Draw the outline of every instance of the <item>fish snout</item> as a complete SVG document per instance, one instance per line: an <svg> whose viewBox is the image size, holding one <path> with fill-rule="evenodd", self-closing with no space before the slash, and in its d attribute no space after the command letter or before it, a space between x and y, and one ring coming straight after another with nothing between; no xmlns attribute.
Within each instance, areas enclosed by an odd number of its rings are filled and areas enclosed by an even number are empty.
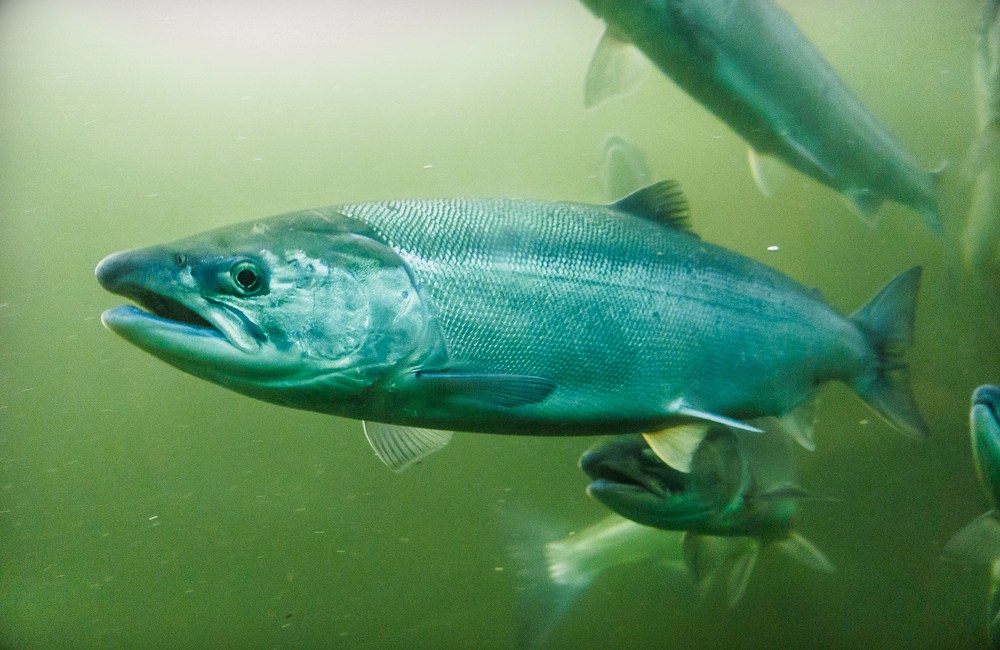
<svg viewBox="0 0 1000 650"><path fill-rule="evenodd" d="M1000 386L986 384L978 387L974 390L971 401L973 406L982 405L988 407L992 412L997 412L1000 405Z"/></svg>
<svg viewBox="0 0 1000 650"><path fill-rule="evenodd" d="M99 262L95 270L96 278L102 287L112 293L119 293L123 285L127 283L127 279L134 271L136 267L136 259L133 251L124 251L108 255Z"/></svg>

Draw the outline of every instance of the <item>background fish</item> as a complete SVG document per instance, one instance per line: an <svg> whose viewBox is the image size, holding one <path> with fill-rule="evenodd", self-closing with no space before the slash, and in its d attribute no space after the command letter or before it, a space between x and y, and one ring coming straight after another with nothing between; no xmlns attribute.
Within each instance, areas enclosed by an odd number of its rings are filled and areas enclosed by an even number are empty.
<svg viewBox="0 0 1000 650"><path fill-rule="evenodd" d="M1000 0L988 0L984 3L977 30L977 47L974 65L976 109L978 134L970 150L966 173L974 181L972 199L962 239L962 250L967 265L975 272L996 274L1000 268L1000 261L997 257L1000 244Z"/></svg>
<svg viewBox="0 0 1000 650"><path fill-rule="evenodd" d="M609 206L504 199L404 201L347 205L303 211L224 228L168 245L113 254L101 262L96 273L104 288L133 299L148 311L127 305L103 313L102 322L125 339L187 372L245 394L279 404L366 420L366 433L381 460L399 470L447 443L452 430L525 435L583 435L645 432L661 456L683 469L709 423L756 430L738 419L785 414L808 401L818 384L834 378L848 383L874 409L904 433L923 438L927 429L915 406L900 353L910 344L920 268L904 272L849 319L837 314L820 296L763 264L700 240L685 228L686 201L674 182L664 182L636 192Z"/></svg>
<svg viewBox="0 0 1000 650"><path fill-rule="evenodd" d="M1000 647L1000 514L998 510L1000 506L1000 387L992 385L981 385L973 392L970 414L970 432L975 469L981 484L989 496L993 508L963 528L950 539L943 551L944 558L975 563L984 563L991 566L991 587L989 603L989 635L992 647Z"/></svg>
<svg viewBox="0 0 1000 650"><path fill-rule="evenodd" d="M589 107L634 85L639 77L627 71L630 63L624 45L633 44L698 102L724 121L751 146L751 161L760 156L776 156L790 166L845 195L862 215L871 218L886 198L916 210L933 230L940 230L936 175L923 171L848 88L819 53L798 30L787 13L769 0L582 0L589 9L608 25L588 73L584 96ZM760 179L761 169L755 168L755 178Z"/></svg>
<svg viewBox="0 0 1000 650"><path fill-rule="evenodd" d="M765 435L732 431L723 427L714 427L696 449L689 473L679 472L661 462L649 449L641 437L618 437L597 445L581 457L580 465L592 480L587 493L618 514L641 524L671 531L685 531L684 558L693 577L704 589L720 570L729 576L726 582L728 603L733 606L742 598L761 549L771 546L809 567L832 573L833 566L817 548L793 530L798 501L809 495L795 483L794 465L787 439L780 431Z"/></svg>

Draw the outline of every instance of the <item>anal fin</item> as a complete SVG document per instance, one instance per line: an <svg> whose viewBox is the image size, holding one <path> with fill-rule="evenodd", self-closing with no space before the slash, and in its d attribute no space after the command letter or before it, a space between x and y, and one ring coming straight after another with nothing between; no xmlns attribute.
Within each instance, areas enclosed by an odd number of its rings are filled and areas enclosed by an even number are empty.
<svg viewBox="0 0 1000 650"><path fill-rule="evenodd" d="M808 567L821 572L828 573L835 573L835 567L821 551L805 538L796 532L792 532L788 538L773 544L787 556Z"/></svg>

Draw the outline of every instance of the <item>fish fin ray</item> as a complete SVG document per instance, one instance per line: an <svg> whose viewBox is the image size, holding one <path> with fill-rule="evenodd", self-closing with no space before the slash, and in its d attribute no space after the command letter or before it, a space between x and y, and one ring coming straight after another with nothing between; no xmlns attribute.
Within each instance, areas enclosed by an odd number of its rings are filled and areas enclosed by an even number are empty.
<svg viewBox="0 0 1000 650"><path fill-rule="evenodd" d="M942 552L942 557L951 560L974 564L985 564L990 563L1000 556L1000 518L996 511L991 510L972 521L957 532L946 544Z"/></svg>
<svg viewBox="0 0 1000 650"><path fill-rule="evenodd" d="M669 228L693 234L690 228L688 202L679 184L672 180L665 180L635 191L611 204L613 208Z"/></svg>
<svg viewBox="0 0 1000 650"><path fill-rule="evenodd" d="M577 571L568 576L560 573L554 563L561 561L559 540L565 537L571 527L562 525L529 508L518 508L515 513L507 507L496 510L499 522L508 535L507 553L514 566L520 593L515 606L519 647L532 648L541 646L560 625L576 600L587 588L595 576Z"/></svg>
<svg viewBox="0 0 1000 650"><path fill-rule="evenodd" d="M644 439L656 455L667 465L683 472L690 472L693 455L707 433L708 425L704 423L696 423L676 426L656 432L642 434Z"/></svg>
<svg viewBox="0 0 1000 650"><path fill-rule="evenodd" d="M780 427L795 441L808 451L816 451L814 433L816 418L816 399L811 396L805 400L791 411L777 418Z"/></svg>
<svg viewBox="0 0 1000 650"><path fill-rule="evenodd" d="M711 423L720 424L735 429L755 433L764 433L763 429L757 427L741 421L712 413L695 409L688 407L682 406L675 410L676 414Z"/></svg>
<svg viewBox="0 0 1000 650"><path fill-rule="evenodd" d="M609 28L599 41L586 76L584 92L584 104L586 108L593 108L610 99L633 92L644 80L647 68L637 50L624 38Z"/></svg>
<svg viewBox="0 0 1000 650"><path fill-rule="evenodd" d="M497 406L509 408L528 405L544 401L556 388L556 384L547 378L535 376L476 373L466 373L455 371L443 370L441 371L417 371L417 378L433 391L445 395L452 395Z"/></svg>
<svg viewBox="0 0 1000 650"><path fill-rule="evenodd" d="M877 357L875 368L852 381L853 388L863 400L888 422L909 436L920 439L928 437L927 427L918 410L910 384L907 366L901 360L902 352L912 344L916 304L922 268L915 266L899 275L883 287L873 298L850 317L868 338Z"/></svg>
<svg viewBox="0 0 1000 650"><path fill-rule="evenodd" d="M452 436L452 432L403 426L367 421L362 421L363 427L366 438L380 460L394 472L400 472L447 445Z"/></svg>
<svg viewBox="0 0 1000 650"><path fill-rule="evenodd" d="M774 543L775 547L787 556L803 565L823 573L833 573L837 570L830 560L817 547L804 537L793 531L788 538Z"/></svg>

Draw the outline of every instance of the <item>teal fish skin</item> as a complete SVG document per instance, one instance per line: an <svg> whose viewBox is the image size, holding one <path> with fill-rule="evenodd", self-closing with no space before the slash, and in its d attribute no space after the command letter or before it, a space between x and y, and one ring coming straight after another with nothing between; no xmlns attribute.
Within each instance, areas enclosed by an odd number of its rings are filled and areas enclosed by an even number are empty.
<svg viewBox="0 0 1000 650"><path fill-rule="evenodd" d="M872 216L885 198L915 209L935 232L940 230L936 175L923 170L876 119L797 28L788 14L769 0L582 0L583 4L604 21L615 38L634 44L646 57L693 98L725 122L758 153L777 156L788 165L847 196L864 216Z"/></svg>
<svg viewBox="0 0 1000 650"><path fill-rule="evenodd" d="M919 268L905 273L852 318L840 316L814 292L761 263L703 241L672 222L684 201L670 182L644 189L610 206L508 199L395 201L337 206L293 213L221 229L164 246L119 253L102 260L96 273L104 288L137 301L153 314L129 306L107 311L103 322L128 340L181 369L250 396L293 407L394 424L437 429L513 434L580 435L652 431L690 420L690 409L736 419L781 414L801 403L825 380L844 380L903 431L921 437L927 430L916 411L895 348L908 346ZM252 296L235 285L246 264L263 280Z"/></svg>

